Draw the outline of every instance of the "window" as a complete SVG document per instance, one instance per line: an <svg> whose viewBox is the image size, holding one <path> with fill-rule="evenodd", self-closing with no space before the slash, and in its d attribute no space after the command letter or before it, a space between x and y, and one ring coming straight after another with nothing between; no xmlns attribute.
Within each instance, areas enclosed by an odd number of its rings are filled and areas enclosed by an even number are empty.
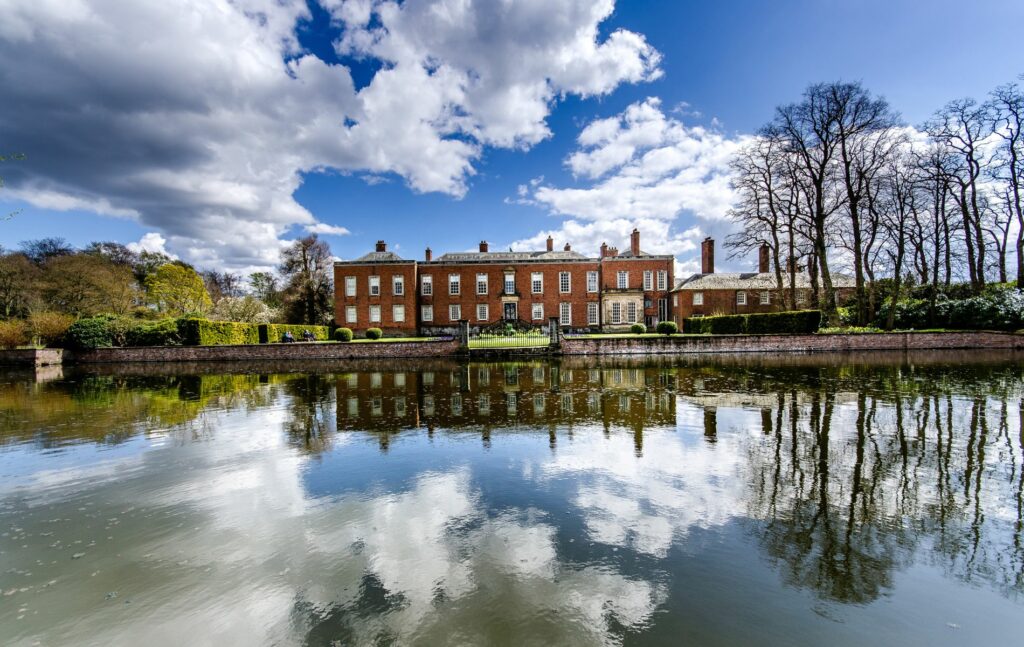
<svg viewBox="0 0 1024 647"><path fill-rule="evenodd" d="M346 313L346 323L356 323L357 319L357 308L354 306L347 306L345 311Z"/></svg>
<svg viewBox="0 0 1024 647"><path fill-rule="evenodd" d="M622 289L628 289L628 271L618 271L617 274L617 288Z"/></svg>
<svg viewBox="0 0 1024 647"><path fill-rule="evenodd" d="M611 324L620 324L622 315L621 310L621 303L613 303L611 306Z"/></svg>
<svg viewBox="0 0 1024 647"><path fill-rule="evenodd" d="M679 303L678 295L674 294L672 298L672 303L673 307L678 307Z"/></svg>
<svg viewBox="0 0 1024 647"><path fill-rule="evenodd" d="M433 283L431 275L425 275L421 277L421 295L428 296L432 295L432 289Z"/></svg>
<svg viewBox="0 0 1024 647"><path fill-rule="evenodd" d="M692 300L693 305L704 305L704 296L702 292L694 292L693 295L693 302Z"/></svg>
<svg viewBox="0 0 1024 647"><path fill-rule="evenodd" d="M594 302L587 303L587 324L590 326L594 326L598 325L598 321L599 309L598 303Z"/></svg>
<svg viewBox="0 0 1024 647"><path fill-rule="evenodd" d="M598 273L595 271L587 271L587 292L598 292Z"/></svg>
<svg viewBox="0 0 1024 647"><path fill-rule="evenodd" d="M449 317L450 321L455 322L461 320L461 308L459 304L454 304L449 306Z"/></svg>
<svg viewBox="0 0 1024 647"><path fill-rule="evenodd" d="M427 322L433 321L433 309L431 305L425 305L421 307L421 317L422 321Z"/></svg>
<svg viewBox="0 0 1024 647"><path fill-rule="evenodd" d="M480 321L486 321L489 319L488 314L488 304L477 304L477 319Z"/></svg>
<svg viewBox="0 0 1024 647"><path fill-rule="evenodd" d="M544 309L543 304L532 304L532 320L544 320Z"/></svg>
<svg viewBox="0 0 1024 647"><path fill-rule="evenodd" d="M381 309L379 305L371 305L369 308L369 321L372 323L379 323L381 320Z"/></svg>
<svg viewBox="0 0 1024 647"><path fill-rule="evenodd" d="M450 274L449 277L449 295L459 295L461 286L460 279L460 275L456 274Z"/></svg>
<svg viewBox="0 0 1024 647"><path fill-rule="evenodd" d="M570 326L572 322L571 321L571 303L564 302L560 304L560 315L559 320L560 325L565 326Z"/></svg>
<svg viewBox="0 0 1024 647"><path fill-rule="evenodd" d="M770 291L762 291L760 294L760 305L770 305Z"/></svg>
<svg viewBox="0 0 1024 647"><path fill-rule="evenodd" d="M746 293L739 290L736 295L736 301L737 305L744 306L747 304Z"/></svg>
<svg viewBox="0 0 1024 647"><path fill-rule="evenodd" d="M541 294L543 291L543 277L542 273L538 272L531 273L531 289L532 293L537 294Z"/></svg>
<svg viewBox="0 0 1024 647"><path fill-rule="evenodd" d="M514 273L506 273L504 276L504 293L507 295L513 295L515 292L515 277Z"/></svg>
<svg viewBox="0 0 1024 647"><path fill-rule="evenodd" d="M667 271L662 270L657 272L657 290L666 290L668 280Z"/></svg>
<svg viewBox="0 0 1024 647"><path fill-rule="evenodd" d="M345 276L345 296L352 297L356 296L356 286L357 280L355 276Z"/></svg>
<svg viewBox="0 0 1024 647"><path fill-rule="evenodd" d="M637 322L637 304L634 302L629 302L627 305L627 322L632 323Z"/></svg>
<svg viewBox="0 0 1024 647"><path fill-rule="evenodd" d="M393 276L392 282L393 284L393 295L398 296L404 295L404 277L400 276Z"/></svg>
<svg viewBox="0 0 1024 647"><path fill-rule="evenodd" d="M649 291L653 290L653 271L645 270L643 274L643 288L645 291Z"/></svg>
<svg viewBox="0 0 1024 647"><path fill-rule="evenodd" d="M405 321L405 305L393 305L393 321L397 323Z"/></svg>
<svg viewBox="0 0 1024 647"><path fill-rule="evenodd" d="M486 274L476 274L476 293L479 295L486 295L488 292L488 283Z"/></svg>
<svg viewBox="0 0 1024 647"><path fill-rule="evenodd" d="M369 294L372 296L380 296L380 276L369 276Z"/></svg>
<svg viewBox="0 0 1024 647"><path fill-rule="evenodd" d="M571 288L570 279L570 272L559 272L559 289L560 293L569 293Z"/></svg>

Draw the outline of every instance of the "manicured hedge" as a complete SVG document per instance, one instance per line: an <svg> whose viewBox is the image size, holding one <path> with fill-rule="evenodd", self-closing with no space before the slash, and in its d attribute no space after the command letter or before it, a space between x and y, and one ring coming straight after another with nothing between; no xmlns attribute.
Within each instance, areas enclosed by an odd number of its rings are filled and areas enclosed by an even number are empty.
<svg viewBox="0 0 1024 647"><path fill-rule="evenodd" d="M183 345L224 345L255 344L259 343L259 333L257 324L233 322L213 321L195 318L184 318L178 320L178 329Z"/></svg>
<svg viewBox="0 0 1024 647"><path fill-rule="evenodd" d="M642 334L647 332L645 324L635 323L630 326L630 331L635 334Z"/></svg>
<svg viewBox="0 0 1024 647"><path fill-rule="evenodd" d="M312 332L317 341L326 341L331 339L331 331L329 326L302 325L275 324L258 324L258 343L275 343L280 342L284 333L290 331L297 341L302 341L303 337L303 332L307 330Z"/></svg>
<svg viewBox="0 0 1024 647"><path fill-rule="evenodd" d="M350 328L342 327L338 328L334 331L334 339L339 342L348 342L352 341L353 337L353 332Z"/></svg>
<svg viewBox="0 0 1024 647"><path fill-rule="evenodd" d="M160 321L140 323L129 329L126 335L125 345L137 347L144 346L169 346L182 344L182 337L177 320L171 319L158 320Z"/></svg>
<svg viewBox="0 0 1024 647"><path fill-rule="evenodd" d="M821 312L817 310L803 310L786 312L687 318L684 322L684 332L694 334L806 334L816 332L820 326Z"/></svg>
<svg viewBox="0 0 1024 647"><path fill-rule="evenodd" d="M367 329L365 334L367 339L376 340L382 338L384 332L379 328L373 327Z"/></svg>
<svg viewBox="0 0 1024 647"><path fill-rule="evenodd" d="M662 321L657 324L656 331L660 334L670 335L678 333L678 325L673 321Z"/></svg>

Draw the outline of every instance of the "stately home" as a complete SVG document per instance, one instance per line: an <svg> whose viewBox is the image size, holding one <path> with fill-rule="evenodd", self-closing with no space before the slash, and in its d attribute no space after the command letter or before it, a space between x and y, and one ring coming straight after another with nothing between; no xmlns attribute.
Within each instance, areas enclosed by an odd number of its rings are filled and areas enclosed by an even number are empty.
<svg viewBox="0 0 1024 647"><path fill-rule="evenodd" d="M770 269L770 250L766 245L759 248L758 272L738 273L716 273L714 267L714 240L709 237L703 241L701 248L701 272L680 280L672 292L672 307L675 319L681 328L683 319L694 316L775 312L779 310L776 275ZM811 307L812 282L808 272L801 268L795 275L796 299L796 308ZM853 277L833 272L831 276L837 300L840 304L852 296L855 286ZM784 280L788 282L788 274L784 274Z"/></svg>
<svg viewBox="0 0 1024 647"><path fill-rule="evenodd" d="M602 243L598 257L589 257L573 250L569 244L557 251L550 236L545 250L493 252L485 241L480 243L479 251L447 253L435 258L428 247L421 261L405 259L387 248L385 241L377 241L376 250L354 260L335 263L335 312L337 324L358 331L377 326L390 335L442 334L454 332L463 319L477 330L504 320L539 326L546 325L550 317L557 317L560 325L570 331L625 331L635 322L652 327L673 317L670 305L674 260L671 255L651 255L640 249L640 231L633 230L628 250L620 254L617 248Z"/></svg>

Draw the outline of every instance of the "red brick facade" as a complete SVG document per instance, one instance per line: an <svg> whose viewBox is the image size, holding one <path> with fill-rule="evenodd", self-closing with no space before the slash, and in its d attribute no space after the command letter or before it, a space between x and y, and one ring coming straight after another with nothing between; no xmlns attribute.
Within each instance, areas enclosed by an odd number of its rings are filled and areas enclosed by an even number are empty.
<svg viewBox="0 0 1024 647"><path fill-rule="evenodd" d="M568 330L612 330L630 327L627 314L632 311L637 321L653 327L659 320L672 318L669 293L673 283L673 256L651 256L639 251L639 232L633 232L630 252L619 256L602 245L602 257L590 258L572 251L568 245L556 252L549 238L547 250L538 252L489 252L486 242L482 242L478 253L453 253L434 258L429 248L422 262L401 259L380 242L376 251L357 260L335 263L335 303L336 323L359 332L376 325L392 336L454 332L460 319L477 328L509 318L540 326L545 325L550 317L559 317ZM631 310L619 308L620 319L616 326L609 317L612 308L606 301L622 298L634 300L637 305ZM370 276L380 276L380 295L369 295ZM403 294L395 295L392 289L392 276L403 276ZM628 272L628 289L618 289L618 271ZM379 306L382 322L369 322L370 307ZM404 321L393 321L393 306L402 305ZM458 276L458 292L452 289L452 276ZM351 294L350 281L355 280L355 295ZM534 278L540 278L539 290L535 290ZM645 272L649 272L649 284L645 287ZM513 281L506 289L507 277Z"/></svg>

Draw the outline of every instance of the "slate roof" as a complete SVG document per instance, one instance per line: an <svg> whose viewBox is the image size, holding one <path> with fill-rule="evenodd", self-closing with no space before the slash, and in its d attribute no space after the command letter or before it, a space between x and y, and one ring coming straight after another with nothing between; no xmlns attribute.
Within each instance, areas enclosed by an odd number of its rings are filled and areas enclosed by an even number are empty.
<svg viewBox="0 0 1024 647"><path fill-rule="evenodd" d="M389 251L383 252L370 252L358 258L347 262L354 263L383 262L404 262L405 260L393 252Z"/></svg>
<svg viewBox="0 0 1024 647"><path fill-rule="evenodd" d="M752 273L727 273L695 274L678 282L673 290L709 290L724 289L741 290L745 289L756 290L773 290L777 288L775 273ZM850 288L855 287L855 281L853 277L846 275L833 273L832 276L833 288ZM811 285L810 275L806 272L796 273L796 287L802 289L809 289ZM784 274L785 287L789 286L788 274Z"/></svg>
<svg viewBox="0 0 1024 647"><path fill-rule="evenodd" d="M446 253L431 262L469 262L514 261L538 261L593 260L575 251L559 251L530 251L508 252L470 252Z"/></svg>

